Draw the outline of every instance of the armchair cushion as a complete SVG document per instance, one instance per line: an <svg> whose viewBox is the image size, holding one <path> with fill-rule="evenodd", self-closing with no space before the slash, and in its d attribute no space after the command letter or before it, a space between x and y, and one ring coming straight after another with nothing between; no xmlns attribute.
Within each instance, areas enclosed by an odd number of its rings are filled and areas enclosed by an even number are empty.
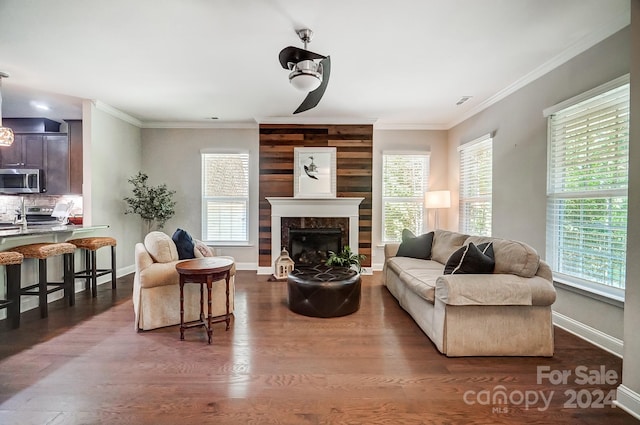
<svg viewBox="0 0 640 425"><path fill-rule="evenodd" d="M178 228L174 233L172 237L177 249L179 258L180 260L187 259L191 259L195 258L194 251L195 243L193 239L190 234L186 231L182 229Z"/></svg>
<svg viewBox="0 0 640 425"><path fill-rule="evenodd" d="M146 235L144 241L144 245L149 254L156 263L165 263L179 260L179 258L176 246L172 239L165 233L157 231L153 231Z"/></svg>
<svg viewBox="0 0 640 425"><path fill-rule="evenodd" d="M212 257L215 255L214 254L210 248L203 242L197 239L195 239L195 243L193 252L196 259L197 258L208 257Z"/></svg>

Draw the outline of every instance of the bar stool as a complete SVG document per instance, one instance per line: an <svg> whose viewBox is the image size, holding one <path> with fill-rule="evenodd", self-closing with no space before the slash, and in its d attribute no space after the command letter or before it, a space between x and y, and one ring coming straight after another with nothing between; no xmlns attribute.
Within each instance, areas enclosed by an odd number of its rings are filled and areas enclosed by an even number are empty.
<svg viewBox="0 0 640 425"><path fill-rule="evenodd" d="M68 243L34 243L15 247L11 250L22 254L26 258L39 259L39 273L38 283L21 288L19 292L21 296L38 296L40 312L42 318L48 317L48 306L47 295L60 290L64 290L64 295L68 300L70 306L75 305L75 291L73 278L75 245ZM49 282L47 276L47 258L63 255L64 278L64 282Z"/></svg>
<svg viewBox="0 0 640 425"><path fill-rule="evenodd" d="M0 309L7 308L7 323L10 328L15 329L19 327L20 321L20 296L19 294L21 282L21 265L23 261L23 255L17 252L6 251L0 253L0 265L4 265L6 269L6 299L0 300Z"/></svg>
<svg viewBox="0 0 640 425"><path fill-rule="evenodd" d="M115 239L110 237L88 237L69 240L67 242L84 251L84 270L79 271L74 273L74 279L80 278L85 279L85 289L89 288L89 282L91 282L91 287L92 297L97 297L97 278L104 275L111 274L111 279L112 289L116 289L116 247L117 243ZM97 258L96 251L101 248L107 246L111 247L111 269L101 269L97 268Z"/></svg>

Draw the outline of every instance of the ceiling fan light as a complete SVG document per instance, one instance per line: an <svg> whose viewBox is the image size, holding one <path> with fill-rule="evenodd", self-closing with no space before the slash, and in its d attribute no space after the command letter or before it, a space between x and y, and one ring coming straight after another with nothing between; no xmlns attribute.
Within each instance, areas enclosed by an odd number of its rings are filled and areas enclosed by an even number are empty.
<svg viewBox="0 0 640 425"><path fill-rule="evenodd" d="M320 78L315 75L303 73L299 73L290 77L290 83L297 89L301 91L308 92L312 91L316 89L320 86L321 82Z"/></svg>
<svg viewBox="0 0 640 425"><path fill-rule="evenodd" d="M5 127L0 127L0 146L10 146L13 144L14 140L14 134L11 128Z"/></svg>
<svg viewBox="0 0 640 425"><path fill-rule="evenodd" d="M307 92L312 91L319 87L322 81L322 67L311 60L303 60L293 66L293 72L291 72L289 76L290 82L296 89Z"/></svg>

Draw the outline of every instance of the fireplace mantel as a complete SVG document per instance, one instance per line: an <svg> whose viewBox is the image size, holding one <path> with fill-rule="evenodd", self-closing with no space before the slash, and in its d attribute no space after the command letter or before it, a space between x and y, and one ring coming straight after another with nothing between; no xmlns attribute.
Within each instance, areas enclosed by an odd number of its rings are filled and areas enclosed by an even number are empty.
<svg viewBox="0 0 640 425"><path fill-rule="evenodd" d="M267 197L266 199L271 205L271 268L281 251L281 221L282 217L349 217L349 245L354 253L358 253L359 235L359 206L364 198L358 197L349 198L345 197L331 198L305 198L283 197Z"/></svg>

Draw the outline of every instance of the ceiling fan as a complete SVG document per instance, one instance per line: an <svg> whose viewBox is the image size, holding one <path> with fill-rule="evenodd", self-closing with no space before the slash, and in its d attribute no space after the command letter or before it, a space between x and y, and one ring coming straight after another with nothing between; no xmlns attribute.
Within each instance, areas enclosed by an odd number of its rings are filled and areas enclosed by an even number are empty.
<svg viewBox="0 0 640 425"><path fill-rule="evenodd" d="M293 86L302 91L308 92L307 96L299 107L293 112L296 114L314 108L320 101L326 89L329 79L331 67L330 57L322 55L306 50L308 44L311 40L313 33L310 29L301 29L296 32L304 44L304 49L291 46L282 49L279 54L279 61L283 68L292 71L289 75L290 82Z"/></svg>

